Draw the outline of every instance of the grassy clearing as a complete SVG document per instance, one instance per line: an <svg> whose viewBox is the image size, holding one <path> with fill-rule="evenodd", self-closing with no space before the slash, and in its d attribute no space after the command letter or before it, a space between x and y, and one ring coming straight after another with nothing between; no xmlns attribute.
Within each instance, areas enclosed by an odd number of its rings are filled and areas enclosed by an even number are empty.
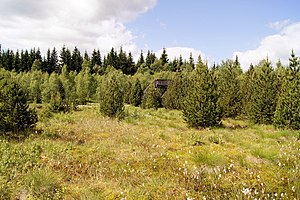
<svg viewBox="0 0 300 200"><path fill-rule="evenodd" d="M126 105L126 116L124 121L118 121L103 117L98 113L98 108L96 104L86 106L81 106L77 112L62 114L55 114L50 118L38 123L38 129L43 130L39 135L34 135L21 142L7 141L1 138L0 147L0 155L1 159L0 170L0 199L14 199L25 197L32 199L149 199L250 199L258 198L293 199L300 199L300 145L298 132L276 130L269 126L250 125L247 121L230 119L224 120L224 128L219 128L198 130L188 128L182 117L182 113L178 111L169 111L164 109L154 110L146 110Z"/></svg>

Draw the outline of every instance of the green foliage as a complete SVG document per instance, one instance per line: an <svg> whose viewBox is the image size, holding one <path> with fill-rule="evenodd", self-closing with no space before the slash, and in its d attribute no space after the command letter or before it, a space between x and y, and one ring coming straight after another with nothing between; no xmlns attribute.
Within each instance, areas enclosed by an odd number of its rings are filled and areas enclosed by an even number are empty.
<svg viewBox="0 0 300 200"><path fill-rule="evenodd" d="M184 74L176 73L173 79L174 80L169 81L168 86L168 87L162 98L162 103L165 108L170 109L176 109L181 110L183 107L183 103L185 96L186 98L188 87L188 74Z"/></svg>
<svg viewBox="0 0 300 200"><path fill-rule="evenodd" d="M43 75L41 71L33 71L31 72L30 73L30 84L28 90L29 90L29 94L30 100L36 103L41 103L42 99L42 94L41 87L43 80Z"/></svg>
<svg viewBox="0 0 300 200"><path fill-rule="evenodd" d="M220 67L216 70L215 75L216 73L219 95L220 95L218 103L222 112L223 117L234 117L238 116L241 112L242 103L241 105L242 98L241 83L240 77L242 73L242 70L238 61L235 62L231 60L227 60L227 61L221 63Z"/></svg>
<svg viewBox="0 0 300 200"><path fill-rule="evenodd" d="M100 102L100 112L105 116L107 116L113 118L119 118L119 119L123 118L124 112L124 104L123 99L124 91L119 80L118 81L117 72L113 72L109 74L105 81L101 91Z"/></svg>
<svg viewBox="0 0 300 200"><path fill-rule="evenodd" d="M31 199L43 200L52 199L54 200L63 199L64 192L64 188L61 183L61 178L49 169L38 169L29 173L25 178L24 183L23 183L25 188L28 193L28 197Z"/></svg>
<svg viewBox="0 0 300 200"><path fill-rule="evenodd" d="M140 105L142 101L143 91L139 80L137 79L136 79L133 84L130 91L129 98L129 103L135 106L139 106Z"/></svg>
<svg viewBox="0 0 300 200"><path fill-rule="evenodd" d="M38 163L40 159L41 153L41 147L38 145L32 144L28 146L28 145L21 144L0 140L0 199L14 199L15 195L13 194L17 191L23 173L27 173L34 168L38 167Z"/></svg>
<svg viewBox="0 0 300 200"><path fill-rule="evenodd" d="M251 97L251 96L253 92L254 76L254 66L251 64L248 70L243 74L241 82L242 82L241 86L242 96L243 96L242 101L242 111L241 109L242 114L246 114L247 112L247 110L249 110L251 105L249 104Z"/></svg>
<svg viewBox="0 0 300 200"><path fill-rule="evenodd" d="M34 60L34 61L32 65L31 70L36 71L43 69L42 68L42 64L40 60L38 59Z"/></svg>
<svg viewBox="0 0 300 200"><path fill-rule="evenodd" d="M7 80L2 82L1 86L0 99L0 131L5 135L11 132L15 134L18 137L27 135L27 131L35 127L37 120L37 116L36 111L30 108L28 102L27 104L28 98L27 96L21 87L16 81Z"/></svg>
<svg viewBox="0 0 300 200"><path fill-rule="evenodd" d="M64 65L62 69L62 71L59 77L59 79L60 79L65 92L65 101L68 106L72 109L76 109L78 104L77 101L76 88L75 77L75 73L73 72L69 72L66 65Z"/></svg>
<svg viewBox="0 0 300 200"><path fill-rule="evenodd" d="M194 127L207 127L220 125L221 121L221 113L219 108L217 104L219 96L217 90L216 81L211 71L209 71L208 67L202 63L201 59L199 59L199 63L197 65L197 69L195 73L189 82L189 86L187 96L184 102L183 111L184 118L187 122L189 126Z"/></svg>
<svg viewBox="0 0 300 200"><path fill-rule="evenodd" d="M76 92L79 104L86 104L87 100L90 99L93 93L92 90L92 83L93 81L89 66L90 66L90 62L86 60L85 59L82 65L82 69L81 72L77 75L75 79L76 83Z"/></svg>
<svg viewBox="0 0 300 200"><path fill-rule="evenodd" d="M274 118L274 125L279 128L300 129L300 115L299 117L300 109L300 60L292 53L290 60L290 63L283 81L280 94Z"/></svg>
<svg viewBox="0 0 300 200"><path fill-rule="evenodd" d="M148 109L152 108L157 109L160 107L161 107L161 92L160 90L155 88L152 82L145 91L142 101L142 108Z"/></svg>
<svg viewBox="0 0 300 200"><path fill-rule="evenodd" d="M50 76L49 80L50 96L51 97L50 102L50 109L54 112L66 112L70 110L70 106L66 100L65 89L64 89L62 81L61 81L58 76L54 71Z"/></svg>
<svg viewBox="0 0 300 200"><path fill-rule="evenodd" d="M276 105L277 89L275 79L275 74L270 62L268 60L264 60L255 68L254 75L252 93L250 99L249 104L247 108L247 114L250 120L255 123L267 124L271 124L273 120L274 112L275 114Z"/></svg>

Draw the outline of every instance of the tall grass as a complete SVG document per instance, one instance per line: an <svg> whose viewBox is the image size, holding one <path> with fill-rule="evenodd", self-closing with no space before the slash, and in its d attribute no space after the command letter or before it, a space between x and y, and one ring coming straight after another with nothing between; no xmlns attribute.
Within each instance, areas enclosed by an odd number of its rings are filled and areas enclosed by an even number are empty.
<svg viewBox="0 0 300 200"><path fill-rule="evenodd" d="M252 125L244 120L227 119L223 121L224 127L220 128L198 130L188 128L183 119L181 111L169 111L164 109L152 110L144 110L136 107L126 106L124 121L113 120L100 115L96 103L80 107L79 111L63 114L55 114L38 123L38 129L44 131L37 135L33 135L20 143L12 141L1 140L0 145L0 199L20 197L38 199L206 199L281 199L300 199L300 189L299 178L300 170L300 146L297 132L276 130L269 126L262 126Z"/></svg>

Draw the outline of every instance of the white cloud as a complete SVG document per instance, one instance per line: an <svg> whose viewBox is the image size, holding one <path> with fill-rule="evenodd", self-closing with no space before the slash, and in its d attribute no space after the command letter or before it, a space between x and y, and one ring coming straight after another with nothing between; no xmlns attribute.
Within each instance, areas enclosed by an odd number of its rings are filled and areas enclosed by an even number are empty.
<svg viewBox="0 0 300 200"><path fill-rule="evenodd" d="M112 47L117 48L121 46L128 51L132 51L137 49L134 41L135 37L133 33L125 27L125 23L135 18L140 14L145 12L154 6L157 0L133 0L129 1L109 0L44 0L40 1L28 0L2 0L0 10L0 39L2 46L7 48L18 49L35 47L39 47L44 51L49 47L60 47L65 44L71 48L77 46L81 49L85 49L90 50L94 48L98 48L104 52L108 51Z"/></svg>
<svg viewBox="0 0 300 200"><path fill-rule="evenodd" d="M278 21L269 23L269 27L276 30L280 30L285 27L291 23L291 20L289 19L285 19L287 20Z"/></svg>
<svg viewBox="0 0 300 200"><path fill-rule="evenodd" d="M188 62L190 55L191 52L196 64L198 57L200 54L202 59L207 59L203 53L199 50L193 49L195 48L183 47L168 47L170 48L165 48L169 59L171 61L175 58L179 58L180 56L181 55L184 61L186 59ZM163 51L163 49L161 49L157 51L156 54L158 58L160 57Z"/></svg>
<svg viewBox="0 0 300 200"><path fill-rule="evenodd" d="M251 63L256 64L261 60L267 57L274 63L275 63L280 59L283 64L288 64L288 60L290 56L292 50L294 50L297 56L300 52L300 22L294 23L285 27L277 34L268 36L262 39L260 43L259 47L253 50L249 50L244 52L233 52L233 59L237 55L239 59L244 70L248 69Z"/></svg>

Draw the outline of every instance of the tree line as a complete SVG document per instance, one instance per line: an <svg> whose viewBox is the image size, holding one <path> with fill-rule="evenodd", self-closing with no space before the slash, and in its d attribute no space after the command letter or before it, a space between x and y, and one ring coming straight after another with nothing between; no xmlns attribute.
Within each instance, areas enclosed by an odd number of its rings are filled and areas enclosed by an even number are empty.
<svg viewBox="0 0 300 200"><path fill-rule="evenodd" d="M151 74L162 71L179 71L194 64L194 62L191 54L189 61L183 61L182 55L169 62L169 61L165 48L160 58L158 58L153 51L148 51L146 57L141 50L139 58L135 64L131 52L127 53L121 46L118 51L111 47L111 51L102 57L100 50L94 49L89 55L86 50L83 54L76 46L72 52L65 46L58 52L56 48L48 49L44 57L42 56L39 48L35 48L28 50L18 50L14 51L9 49L5 50L1 50L1 44L0 46L0 66L8 71L23 72L28 72L33 68L51 74L52 72L61 73L62 67L66 65L68 71L74 71L78 73L82 70L82 65L85 60L90 61L89 66L91 74L96 74L103 75L109 66L113 66L115 69L120 70L127 75L134 75L138 70L143 71L149 71Z"/></svg>
<svg viewBox="0 0 300 200"><path fill-rule="evenodd" d="M223 118L244 117L257 124L273 124L276 128L289 129L300 129L300 59L292 52L289 64L285 67L279 60L274 67L268 59L263 60L255 66L251 65L246 72L242 71L238 58L234 60L226 60L211 67L199 57L195 64L191 54L189 61L182 61L181 57L170 62L165 48L160 58L156 57L154 53L149 51L145 59L142 52L138 61L134 64L131 54L124 52L121 47L119 53L113 49L102 59L99 51L94 50L90 58L87 54L82 57L80 52L76 47L72 53L64 46L58 59L55 48L48 58L33 57L26 68L21 64L17 65L15 60L18 56L10 50L2 51L0 67L0 130L2 134L20 133L33 128L38 119L36 112L29 105L30 103L41 104L47 112L68 112L77 109L78 105L85 104L89 102L98 102L100 106L99 111L106 116L122 119L124 115L124 104L129 104L147 109L165 107L163 108L182 110L184 118L190 127L203 127L220 126ZM169 81L166 92L154 87L153 81L157 79L165 79ZM34 54L39 56L39 50L21 51L21 55L30 57ZM11 68L7 67L8 53L13 55ZM55 61L51 65L51 56Z"/></svg>

